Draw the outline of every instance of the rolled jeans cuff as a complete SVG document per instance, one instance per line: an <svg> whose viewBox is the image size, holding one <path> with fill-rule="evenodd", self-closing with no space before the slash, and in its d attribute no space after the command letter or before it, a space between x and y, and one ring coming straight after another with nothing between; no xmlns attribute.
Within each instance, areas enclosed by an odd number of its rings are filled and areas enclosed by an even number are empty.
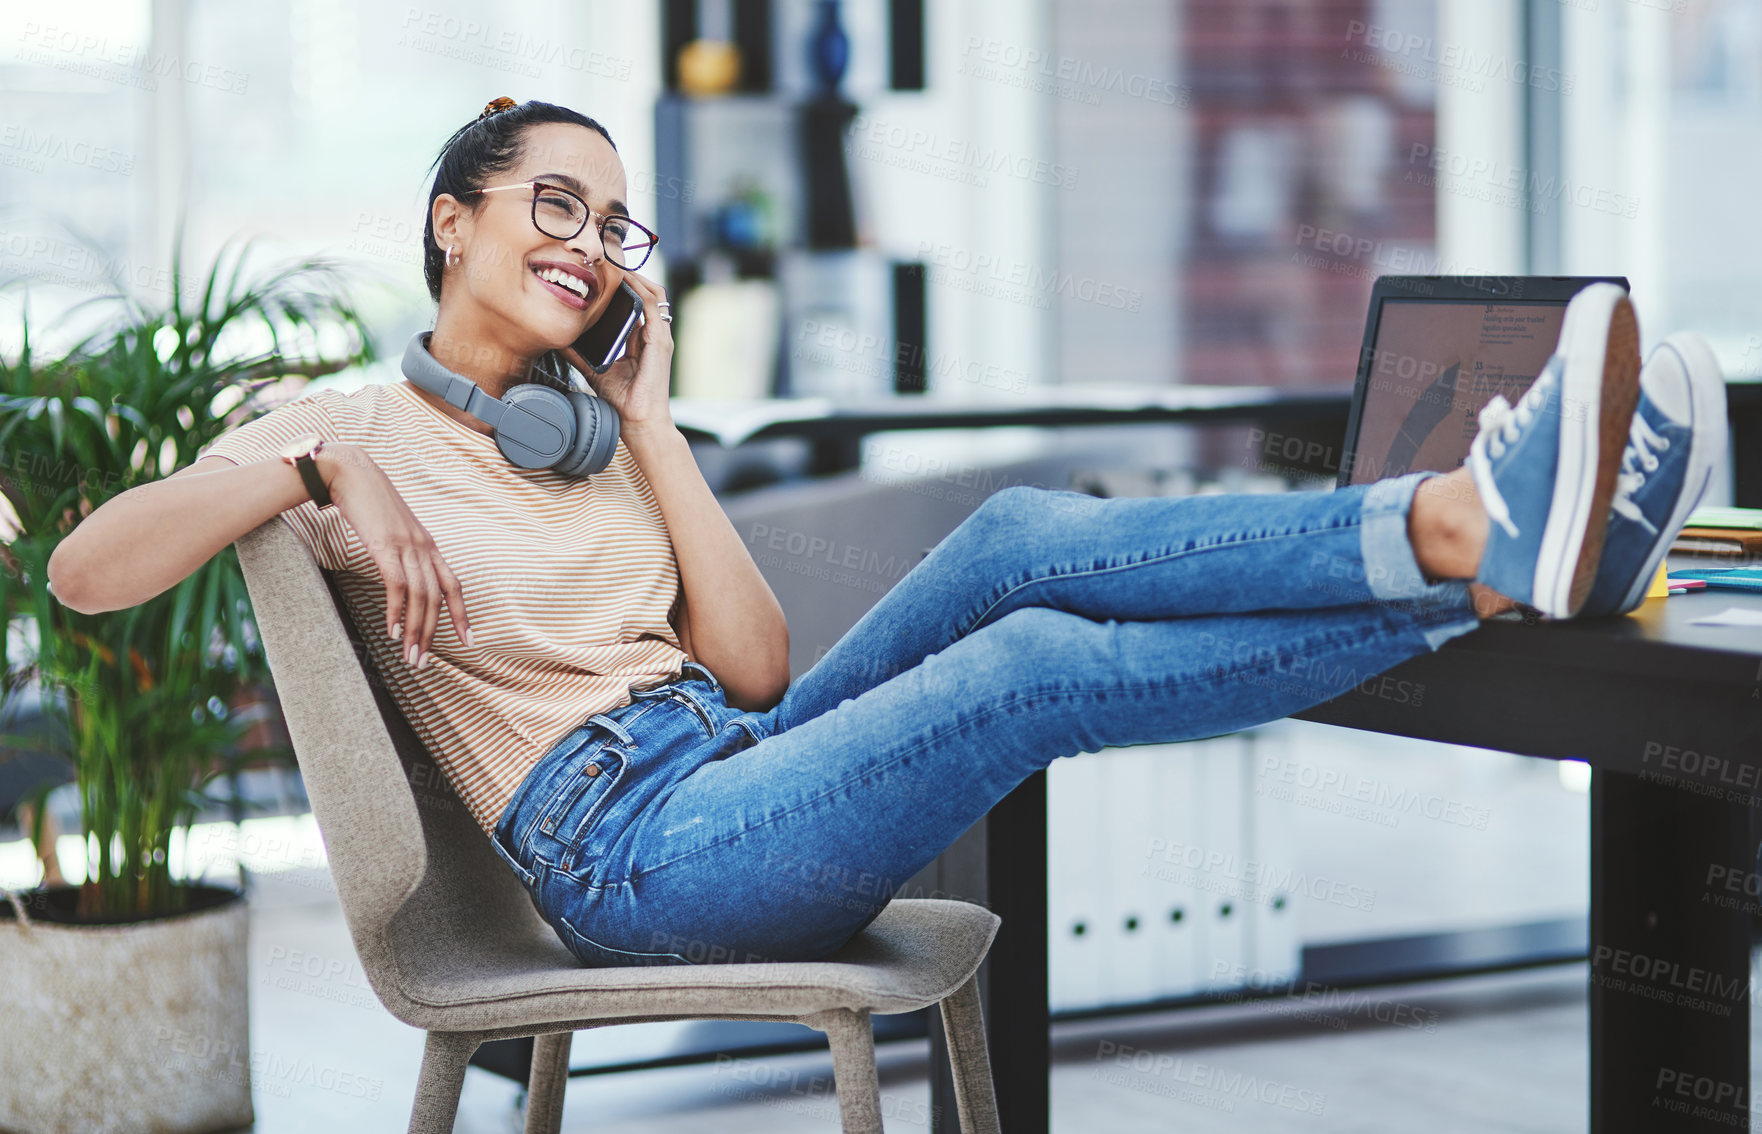
<svg viewBox="0 0 1762 1134"><path fill-rule="evenodd" d="M1362 503L1361 550L1368 586L1377 601L1405 607L1431 624L1422 632L1434 650L1448 639L1477 628L1479 622L1468 590L1469 580L1427 581L1415 558L1408 533L1408 518L1415 492L1421 482L1441 473L1419 471L1369 484Z"/></svg>

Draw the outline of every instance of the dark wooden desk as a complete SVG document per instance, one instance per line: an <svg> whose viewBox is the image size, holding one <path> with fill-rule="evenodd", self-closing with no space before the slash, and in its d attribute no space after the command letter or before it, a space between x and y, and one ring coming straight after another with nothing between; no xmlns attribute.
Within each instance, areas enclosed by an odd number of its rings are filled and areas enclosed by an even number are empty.
<svg viewBox="0 0 1762 1134"><path fill-rule="evenodd" d="M1592 764L1589 1029L1591 1130L1599 1133L1748 1129L1751 929L1753 912L1762 906L1754 815L1762 794L1762 629L1697 626L1691 620L1735 606L1762 614L1762 595L1712 591L1651 601L1630 617L1527 626L1492 623L1392 672L1426 683L1428 702L1406 713L1366 695L1349 695L1301 715L1302 719ZM1685 1114L1705 1104L1719 1121Z"/></svg>

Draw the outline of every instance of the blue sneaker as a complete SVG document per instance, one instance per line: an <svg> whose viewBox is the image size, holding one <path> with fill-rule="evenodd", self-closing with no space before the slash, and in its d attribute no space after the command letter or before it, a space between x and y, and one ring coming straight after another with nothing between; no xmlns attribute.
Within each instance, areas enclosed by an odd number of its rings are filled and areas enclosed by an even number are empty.
<svg viewBox="0 0 1762 1134"><path fill-rule="evenodd" d="M1699 334L1684 332L1668 337L1648 358L1640 377L1641 392L1623 458L1595 584L1580 614L1584 616L1625 613L1640 606L1661 561L1705 493L1728 442L1724 377L1710 347Z"/></svg>
<svg viewBox="0 0 1762 1134"><path fill-rule="evenodd" d="M1596 574L1623 451L1638 397L1639 341L1636 317L1626 291L1613 283L1596 283L1578 292L1568 305L1557 350L1515 408L1497 395L1479 413L1479 428L1466 462L1491 523L1476 581L1551 618L1572 618L1589 595Z"/></svg>

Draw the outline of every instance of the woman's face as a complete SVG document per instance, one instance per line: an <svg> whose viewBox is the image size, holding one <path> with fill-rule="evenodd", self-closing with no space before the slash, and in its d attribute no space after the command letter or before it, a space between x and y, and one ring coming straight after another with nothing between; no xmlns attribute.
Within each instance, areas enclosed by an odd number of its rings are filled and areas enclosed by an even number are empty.
<svg viewBox="0 0 1762 1134"><path fill-rule="evenodd" d="M475 213L448 193L434 201L434 230L439 247L458 246L458 263L443 271L442 306L464 304L467 325L475 325L523 359L570 344L603 313L624 272L603 255L596 216L572 239L558 239L534 226L532 190L510 189L478 195ZM599 215L625 213L626 177L616 150L598 132L572 123L544 123L525 129L521 156L513 169L490 177L483 188L532 180L545 181L573 190ZM538 270L553 268L575 275L586 295L540 278Z"/></svg>

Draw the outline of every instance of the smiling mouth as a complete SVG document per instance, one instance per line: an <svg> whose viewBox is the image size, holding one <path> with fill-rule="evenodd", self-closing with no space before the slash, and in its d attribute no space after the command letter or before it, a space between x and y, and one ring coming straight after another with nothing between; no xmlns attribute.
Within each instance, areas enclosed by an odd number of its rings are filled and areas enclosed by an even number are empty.
<svg viewBox="0 0 1762 1134"><path fill-rule="evenodd" d="M591 303L595 289L589 281L553 267L531 267L532 273L542 281L578 301L583 308Z"/></svg>

